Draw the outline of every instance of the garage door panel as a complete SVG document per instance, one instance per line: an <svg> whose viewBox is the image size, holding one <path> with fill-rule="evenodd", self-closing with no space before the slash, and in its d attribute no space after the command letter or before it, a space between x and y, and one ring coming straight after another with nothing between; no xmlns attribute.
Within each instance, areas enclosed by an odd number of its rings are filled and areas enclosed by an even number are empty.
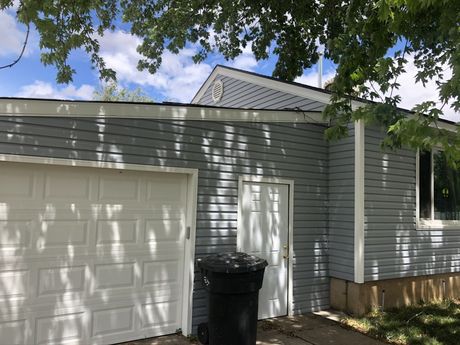
<svg viewBox="0 0 460 345"><path fill-rule="evenodd" d="M150 209L148 206L143 209L136 208L139 204L135 205L97 204L99 203L86 204L70 202L51 203L43 202L38 205L36 201L32 203L26 200L16 202L0 203L0 220L20 220L26 218L39 221L44 219L51 220L62 217L74 219L81 219L100 220L98 219L116 220L145 218L160 219L182 219L184 211L177 209Z"/></svg>
<svg viewBox="0 0 460 345"><path fill-rule="evenodd" d="M53 248L61 247L66 251L69 246L89 246L89 220L73 219L42 219L36 243L39 251L46 248L55 247Z"/></svg>
<svg viewBox="0 0 460 345"><path fill-rule="evenodd" d="M116 307L103 309L96 310L92 312L92 323L91 327L92 331L92 336L108 335L113 334L128 332L134 330L134 305L130 306Z"/></svg>
<svg viewBox="0 0 460 345"><path fill-rule="evenodd" d="M81 305L87 294L88 289L87 285L89 273L89 265L86 265L84 261L72 263L68 262L58 262L50 260L51 261L45 261L22 263L17 263L13 266L20 266L20 269L5 271L0 272L0 282L9 296L7 301L0 296L0 307L6 315L11 312L21 310L29 312L34 310L37 306L55 305L59 302L63 303L60 307L68 307L67 301L71 301L74 306ZM14 279L10 278L14 273ZM2 280L7 281L7 283L2 282Z"/></svg>
<svg viewBox="0 0 460 345"><path fill-rule="evenodd" d="M78 344L83 343L85 338L84 331L84 312L78 312L66 314L40 317L36 318L35 329L35 344L39 345L48 344Z"/></svg>
<svg viewBox="0 0 460 345"><path fill-rule="evenodd" d="M108 169L66 167L12 163L0 163L1 182L0 187L0 335L11 344L104 344L175 332L181 323L183 270L185 241L185 217L187 194L187 179L185 175L112 170Z"/></svg>
<svg viewBox="0 0 460 345"><path fill-rule="evenodd" d="M0 220L0 249L26 249L30 248L31 244L31 239L33 227L34 227L33 220L29 218L25 218L27 219L22 219Z"/></svg>
<svg viewBox="0 0 460 345"><path fill-rule="evenodd" d="M144 262L143 267L142 287L147 289L155 287L159 285L170 285L175 284L180 285L182 276L182 272L180 268L179 260L171 260L169 261L148 261Z"/></svg>
<svg viewBox="0 0 460 345"><path fill-rule="evenodd" d="M181 183L178 183L177 179L164 175L163 179L159 182L153 181L148 181L146 191L147 189L146 201L150 203L153 206L158 205L166 208L170 207L175 208L179 207L182 208L186 206L183 204L177 205L177 200L185 200L185 196L186 190L183 188L181 188Z"/></svg>
<svg viewBox="0 0 460 345"><path fill-rule="evenodd" d="M95 287L96 290L101 289L105 289L124 288L128 287L134 290L135 284L135 270L136 262L122 262L124 263L101 264L96 264L94 273Z"/></svg>
<svg viewBox="0 0 460 345"><path fill-rule="evenodd" d="M2 299L9 300L13 298L18 300L18 298L23 299L27 298L29 291L29 287L31 282L30 277L30 271L27 269L12 269L10 270L4 270L0 271L0 300ZM1 311L5 312L4 305Z"/></svg>
<svg viewBox="0 0 460 345"><path fill-rule="evenodd" d="M89 252L86 256L95 256L103 260L107 259L126 258L130 255L148 255L151 260L162 260L171 256L178 257L183 257L183 242L170 242L168 243L154 242L147 244L126 244L98 245L94 254L94 251Z"/></svg>
<svg viewBox="0 0 460 345"><path fill-rule="evenodd" d="M65 303L56 302L51 308L36 307L33 311L20 314L16 318L0 319L0 331L3 339L8 339L8 344L108 344L126 340L173 333L180 327L181 301L176 298L178 289L169 294L165 291L163 296L153 298L150 294L135 294L130 299L117 296L111 296L105 300L88 300L84 306L72 308L65 307ZM29 317L23 317L25 313Z"/></svg>
<svg viewBox="0 0 460 345"><path fill-rule="evenodd" d="M71 267L64 267L42 268L38 270L38 297L50 295L61 295L70 292L79 292L83 293L85 290L85 273L88 267L84 266L75 266Z"/></svg>
<svg viewBox="0 0 460 345"><path fill-rule="evenodd" d="M184 230L184 225L182 219L160 219L158 218L154 219L146 219L145 221L144 242L150 244L157 242L177 242L183 240Z"/></svg>
<svg viewBox="0 0 460 345"><path fill-rule="evenodd" d="M140 223L139 219L119 219L115 220L111 219L98 219L96 225L96 245L100 246L103 245L110 245L117 244L115 245L130 244L136 244L138 240L139 228L140 230L139 223Z"/></svg>
<svg viewBox="0 0 460 345"><path fill-rule="evenodd" d="M169 329L174 331L180 327L177 321L179 318L178 316L180 312L180 301L177 300L173 301L151 303L147 303L142 305L141 314L141 328L145 329L156 328L168 327Z"/></svg>
<svg viewBox="0 0 460 345"><path fill-rule="evenodd" d="M17 320L5 321L0 321L0 334L3 339L8 339L10 345L23 345L30 342L27 338L27 334L26 330L30 328L29 323L27 319L21 319Z"/></svg>
<svg viewBox="0 0 460 345"><path fill-rule="evenodd" d="M68 171L64 174L56 172L47 172L44 183L44 199L48 201L56 200L58 201L71 199L74 201L91 201L91 191L94 184L92 181L92 177L84 174L72 173Z"/></svg>
<svg viewBox="0 0 460 345"><path fill-rule="evenodd" d="M182 277L182 271L181 267L182 255L173 259L171 255L152 260L149 256L137 261L133 258L103 259L89 258L85 260L81 259L72 263L68 262L64 264L57 262L42 262L26 265L21 265L21 269L13 269L0 271L0 300L9 300L9 305L3 304L3 308L10 309L14 300L17 306L45 305L59 301L73 300L73 305L80 305L90 300L96 303L109 299L111 295L136 295L140 298L159 296L171 296L170 292L179 293ZM30 286L37 286L31 290ZM138 268L142 267L142 271Z"/></svg>
<svg viewBox="0 0 460 345"><path fill-rule="evenodd" d="M30 211L23 213L16 213L10 217L17 219L0 220L0 257L18 256L24 258L31 258L40 255L69 256L73 257L100 254L114 254L119 251L128 252L138 252L142 251L148 253L158 250L182 250L185 239L185 227L183 219L163 219L159 218L144 219L145 214L130 215L131 219L127 219L122 216L115 219L104 218L95 220L81 218L88 216L88 212L80 212L81 217L64 219L63 212L55 212L56 219L45 218L41 221L31 218Z"/></svg>
<svg viewBox="0 0 460 345"><path fill-rule="evenodd" d="M150 287L145 289L133 291L134 290L98 290L93 292L93 294L85 298L81 307L90 308L96 307L100 309L107 308L107 306L112 306L120 303L124 305L132 304L139 306L144 303L157 303L161 302L168 303L171 301L180 301L179 295L181 291L181 284L173 284L169 285L163 284L165 285L158 285L153 289Z"/></svg>
<svg viewBox="0 0 460 345"><path fill-rule="evenodd" d="M132 201L141 202L140 194L141 196L140 187L141 184L139 179L127 179L124 174L120 174L120 176L115 175L105 178L100 178L99 185L98 197L98 201L106 203L110 202L111 203L118 204L125 201Z"/></svg>
<svg viewBox="0 0 460 345"><path fill-rule="evenodd" d="M38 193L36 192L37 184L37 176L36 172L32 171L27 171L18 170L17 166L2 167L2 182L0 185L0 202L20 199L25 198L35 198Z"/></svg>

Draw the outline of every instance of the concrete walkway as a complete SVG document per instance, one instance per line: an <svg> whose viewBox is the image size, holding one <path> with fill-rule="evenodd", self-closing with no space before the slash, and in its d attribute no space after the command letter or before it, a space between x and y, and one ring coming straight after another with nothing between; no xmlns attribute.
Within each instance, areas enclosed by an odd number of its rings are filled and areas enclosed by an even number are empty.
<svg viewBox="0 0 460 345"><path fill-rule="evenodd" d="M361 334L341 327L338 323L317 315L309 314L292 317L285 317L260 321L258 325L258 338L257 345L348 345L352 344L367 345L383 345L384 343L375 340ZM123 345L183 345L198 344L198 342L190 341L183 336L175 335L148 339L133 342L123 343Z"/></svg>

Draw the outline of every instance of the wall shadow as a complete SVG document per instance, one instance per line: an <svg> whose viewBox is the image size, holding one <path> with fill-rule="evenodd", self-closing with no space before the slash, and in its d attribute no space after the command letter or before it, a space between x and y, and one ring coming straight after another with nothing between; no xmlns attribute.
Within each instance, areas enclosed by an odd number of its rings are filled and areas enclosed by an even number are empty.
<svg viewBox="0 0 460 345"><path fill-rule="evenodd" d="M26 343L37 330L39 339L77 339L105 342L132 338L133 334L148 336L178 327L177 320L170 317L180 310L179 303L164 303L180 286L176 276L171 276L171 268L180 257L180 241L174 240L173 234L185 231L183 221L185 205L168 204L167 197L162 204L151 203L152 212L148 215L133 212L132 207L148 199L148 178L142 174L130 178L138 181L139 198L134 201L114 202L118 191L130 189L114 174L112 184L107 186L107 193L113 192L112 199L102 202L94 195L68 197L64 205L57 199L45 198L31 206L34 219L30 226L16 221L25 210L7 198L0 200L2 214L1 251L3 267L0 277L1 313L10 317L1 326L16 343ZM294 312L305 312L327 307L329 286L327 262L327 144L323 139L323 126L309 124L205 122L102 118L0 117L0 153L146 165L193 168L199 169L196 247L196 258L213 253L236 250L238 178L241 174L292 179L295 183L294 198ZM193 327L206 319L206 299L196 270L195 281ZM84 237L99 220L105 221L104 244ZM40 272L45 289L52 291L44 298L28 287L38 279ZM62 235L60 219L69 221L65 226L69 228L56 250L52 244L55 234ZM27 165L37 178L46 179L46 168ZM33 299L38 304L51 306L41 314L34 311ZM151 262L150 277L156 283L146 284L146 267ZM162 185L157 185L152 192L167 194ZM81 182L81 168L76 174L74 187ZM100 188L100 178L87 182ZM68 167L64 175L70 178L73 170ZM0 163L2 167L12 167L16 163ZM49 261L40 262L45 253ZM20 165L10 171L21 171ZM145 326L142 330L136 329L140 324ZM34 273L23 275L24 270ZM170 187L178 184L173 180ZM159 324L166 326L155 328Z"/></svg>
<svg viewBox="0 0 460 345"><path fill-rule="evenodd" d="M365 234L365 277L367 281L455 272L460 271L460 229L436 230L424 230L416 228L416 156L414 151L403 149L394 152L380 150L380 143L383 135L378 128L366 128L366 151L365 164L366 174L365 213L366 217ZM403 298L408 298L414 291L401 291Z"/></svg>

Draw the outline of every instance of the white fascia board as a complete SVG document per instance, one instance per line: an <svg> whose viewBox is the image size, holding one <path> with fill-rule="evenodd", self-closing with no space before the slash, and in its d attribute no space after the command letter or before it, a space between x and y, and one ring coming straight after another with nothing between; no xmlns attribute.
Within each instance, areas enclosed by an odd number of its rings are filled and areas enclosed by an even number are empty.
<svg viewBox="0 0 460 345"><path fill-rule="evenodd" d="M354 263L354 283L364 283L364 252L365 248L364 229L364 211L365 205L364 201L365 195L365 161L365 130L364 119L355 121L355 160L354 183Z"/></svg>
<svg viewBox="0 0 460 345"><path fill-rule="evenodd" d="M208 77L204 83L193 98L191 102L193 104L198 104L198 102L199 102L214 80L219 73L217 71L221 69L218 65Z"/></svg>
<svg viewBox="0 0 460 345"><path fill-rule="evenodd" d="M0 99L0 116L52 117L115 118L159 119L172 120L219 121L264 122L294 122L327 124L321 114L317 112L266 110L237 109L191 106L151 104L82 102L51 100L9 99Z"/></svg>

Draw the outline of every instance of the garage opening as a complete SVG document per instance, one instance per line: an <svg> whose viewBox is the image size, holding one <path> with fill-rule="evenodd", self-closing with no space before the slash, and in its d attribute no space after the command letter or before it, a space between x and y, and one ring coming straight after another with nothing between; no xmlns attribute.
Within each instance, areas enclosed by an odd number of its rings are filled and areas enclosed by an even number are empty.
<svg viewBox="0 0 460 345"><path fill-rule="evenodd" d="M0 162L0 332L3 342L10 344L106 344L172 333L188 327L191 304L190 284L193 278L193 260L194 216L193 182L196 177L196 172L177 169L152 169L144 166L114 166L110 168L92 167L90 162L80 162L80 166L65 166L63 160L53 160L54 164L37 164L14 162ZM74 165L76 161L64 161Z"/></svg>

